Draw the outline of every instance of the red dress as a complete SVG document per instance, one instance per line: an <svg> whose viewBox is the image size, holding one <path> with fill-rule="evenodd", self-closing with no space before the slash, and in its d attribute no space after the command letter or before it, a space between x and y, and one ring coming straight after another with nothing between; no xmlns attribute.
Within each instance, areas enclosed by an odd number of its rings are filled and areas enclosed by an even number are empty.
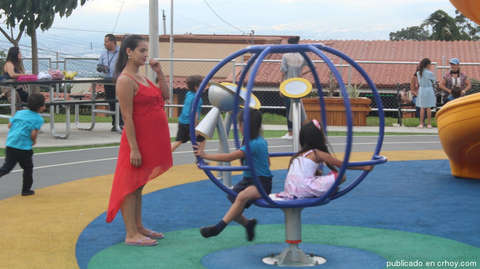
<svg viewBox="0 0 480 269"><path fill-rule="evenodd" d="M125 196L131 193L151 180L168 170L172 165L172 157L169 131L167 118L164 109L164 101L160 89L147 79L148 87L137 81L139 87L133 101L133 118L137 143L142 157L142 163L140 167L136 168L130 164L130 149L125 130L123 131L120 144L118 159L112 186L106 221L109 222L113 221L124 200Z"/></svg>

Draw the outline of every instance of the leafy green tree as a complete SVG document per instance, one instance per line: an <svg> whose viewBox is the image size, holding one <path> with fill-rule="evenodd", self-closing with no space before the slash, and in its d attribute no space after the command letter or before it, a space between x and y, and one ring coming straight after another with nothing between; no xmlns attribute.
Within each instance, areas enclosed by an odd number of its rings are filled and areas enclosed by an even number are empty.
<svg viewBox="0 0 480 269"><path fill-rule="evenodd" d="M404 28L399 31L395 32L392 32L388 35L390 36L390 40L396 41L403 40L427 40L431 37L430 36L429 32L422 27L420 26L413 26L405 28Z"/></svg>
<svg viewBox="0 0 480 269"><path fill-rule="evenodd" d="M437 10L428 17L424 22L423 26L431 27L431 39L436 40L446 40L444 41L460 40L461 37L460 32L455 22L455 19L448 15L445 11L441 10Z"/></svg>
<svg viewBox="0 0 480 269"><path fill-rule="evenodd" d="M430 15L421 25L404 28L399 31L389 33L390 40L443 40L447 41L458 40L480 40L480 27L457 11L456 12L455 19L442 10L437 10Z"/></svg>
<svg viewBox="0 0 480 269"><path fill-rule="evenodd" d="M455 20L457 27L458 27L463 40L480 40L480 26L476 24L467 18L457 10L455 11L456 15Z"/></svg>
<svg viewBox="0 0 480 269"><path fill-rule="evenodd" d="M5 18L5 23L10 30L11 30L18 26L19 34L17 38L13 38L13 31L11 31L10 39L7 37L13 45L17 45L23 32L24 32L31 37L32 61L32 69L33 73L38 73L38 47L36 31L39 27L43 31L47 30L52 26L56 13L61 17L67 17L71 15L73 10L77 8L78 4L84 5L87 0L0 0L0 18ZM3 34L8 33L0 27L0 30Z"/></svg>

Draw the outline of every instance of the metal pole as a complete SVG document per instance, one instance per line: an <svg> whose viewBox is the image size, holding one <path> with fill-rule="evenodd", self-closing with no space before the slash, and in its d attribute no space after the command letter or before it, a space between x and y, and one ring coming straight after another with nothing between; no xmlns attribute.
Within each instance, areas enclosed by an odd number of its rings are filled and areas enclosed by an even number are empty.
<svg viewBox="0 0 480 269"><path fill-rule="evenodd" d="M149 49L149 58L151 59L160 57L159 56L159 47L158 40L159 42L158 33L158 0L150 0L149 3L149 32L150 36ZM155 81L155 75L153 71L151 69L149 65L146 69L149 69L148 76L151 81Z"/></svg>
<svg viewBox="0 0 480 269"><path fill-rule="evenodd" d="M166 17L165 10L162 9L162 14L163 30L163 35L166 35L167 34L166 25Z"/></svg>
<svg viewBox="0 0 480 269"><path fill-rule="evenodd" d="M171 0L170 7L170 58L170 65L169 86L169 91L170 99L169 101L172 105L173 101L173 86L174 66L173 60L174 56L174 48L173 27L173 19L174 9L173 0ZM169 117L171 117L173 113L173 108L170 107L168 113Z"/></svg>

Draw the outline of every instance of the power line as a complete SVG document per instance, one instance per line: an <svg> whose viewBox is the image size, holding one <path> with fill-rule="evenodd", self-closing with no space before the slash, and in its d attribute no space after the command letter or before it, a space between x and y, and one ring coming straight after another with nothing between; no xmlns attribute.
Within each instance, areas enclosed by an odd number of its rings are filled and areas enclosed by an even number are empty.
<svg viewBox="0 0 480 269"><path fill-rule="evenodd" d="M216 17L226 24L235 29L239 31L244 35L245 33L245 31L244 31L238 27L232 24L221 17L211 6L207 1L208 0L203 0L203 1Z"/></svg>
<svg viewBox="0 0 480 269"><path fill-rule="evenodd" d="M114 26L112 32L116 32L114 31L116 30L120 15L121 15L123 7L124 7L125 1L126 0L122 0L122 2L116 18Z"/></svg>

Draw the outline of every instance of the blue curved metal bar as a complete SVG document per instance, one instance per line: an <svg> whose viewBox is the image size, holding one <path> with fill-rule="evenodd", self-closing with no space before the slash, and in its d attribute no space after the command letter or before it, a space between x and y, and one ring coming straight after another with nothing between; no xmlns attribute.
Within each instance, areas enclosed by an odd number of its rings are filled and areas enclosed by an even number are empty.
<svg viewBox="0 0 480 269"><path fill-rule="evenodd" d="M314 65L310 58L307 56L305 52L301 52L300 54L301 54L309 67L311 71L314 78L315 84L317 90L319 101L321 108L321 118L324 135L327 137L327 127L328 129L327 122L325 105L322 86Z"/></svg>
<svg viewBox="0 0 480 269"><path fill-rule="evenodd" d="M383 143L384 135L384 128L385 124L384 119L383 105L382 104L381 99L375 85L363 68L350 58L341 52L329 47L322 46L322 49L343 59L348 63L354 67L362 76L365 80L371 89L376 102L377 103L379 120L379 134L376 147L373 155L372 160L378 160L378 163L374 164L384 163L388 160L384 157L379 155ZM364 171L357 179L344 189L336 193L331 199L336 199L344 195L350 191L355 187L368 175L369 171Z"/></svg>
<svg viewBox="0 0 480 269"><path fill-rule="evenodd" d="M273 153L269 153L269 156L272 157L277 157L292 156L296 153L293 152L277 152Z"/></svg>
<svg viewBox="0 0 480 269"><path fill-rule="evenodd" d="M265 57L269 54L272 47L268 46L261 52L256 60L250 75L247 85L247 92L243 114L244 125L243 128L243 133L245 149L245 157L246 163L250 168L250 172L252 176L253 181L256 187L260 194L267 203L273 206L276 204L270 199L268 195L263 188L259 180L255 170L255 165L252 158L250 146L250 106L246 104L250 104L251 96L255 78L259 68ZM239 81L239 84L244 82L243 81ZM235 107L234 111L239 109Z"/></svg>
<svg viewBox="0 0 480 269"><path fill-rule="evenodd" d="M339 83L340 89L344 98L344 103L347 114L347 147L344 160L340 169L339 178L345 171L347 166L374 165L386 162L386 158L378 155L380 151L384 133L384 120L383 109L380 98L374 84L363 69L346 55L331 48L316 44L312 45L296 45L254 46L241 50L231 55L218 64L205 78L202 82L196 95L190 114L191 119L195 119L196 111L200 97L208 82L220 68L233 59L245 53L255 53L252 58L248 61L237 84L237 93L236 104L234 108L234 115L238 114L238 95L246 75L255 61L247 86L247 93L245 104L250 103L252 91L256 74L264 58L270 53L300 52L307 62L311 70L315 80L316 85L321 86L319 79L312 61L308 58L305 52L310 51L316 54L325 61ZM350 104L344 83L338 71L330 60L321 50L324 50L337 56L345 60L353 66L360 72L367 82L372 90L376 101L379 107L380 129L380 135L376 150L372 160L364 162L357 162L347 163L351 152L352 134L352 118ZM246 149L246 156L247 166L228 167L218 166L206 166L201 158L196 158L199 162L199 166L216 185L225 192L230 195L236 196L237 194L227 187L222 184L209 170L232 171L251 170L254 183L261 195L263 199L258 199L255 204L262 207L281 208L298 207L307 207L325 204L332 200L340 197L346 194L361 182L369 172L365 170L353 183L343 190L331 196L339 181L337 180L334 186L322 197L283 201L272 201L263 189L256 175L249 145L250 137L250 128L249 124L245 124L244 129L244 137ZM250 122L250 107L246 105L244 110L243 117L244 122ZM190 133L193 145L196 144L194 126L191 121L190 128ZM271 153L270 156L289 156L295 154L290 152L285 152L281 153ZM236 138L238 144L238 129L236 129L236 117L233 118ZM326 118L323 114L321 114L326 127ZM323 91L319 95L323 95Z"/></svg>
<svg viewBox="0 0 480 269"><path fill-rule="evenodd" d="M247 166L214 166L202 165L198 165L198 168L205 170L218 171L242 171L249 170L249 167Z"/></svg>
<svg viewBox="0 0 480 269"><path fill-rule="evenodd" d="M303 51L309 50L316 54L323 59L331 70L338 82L344 98L344 104L346 108L347 120L347 143L345 157L339 172L338 178L343 177L348 164L349 156L351 151L352 137L352 117L349 99L342 79L338 71L330 59L317 48L312 46L303 46ZM273 207L291 207L290 201L286 201L279 203L270 199L262 188L257 176L256 175L254 169L252 169L253 180L263 199L259 200L256 204L260 206L266 206L260 201L264 200L269 205ZM247 86L247 91L248 91L246 103L249 103L252 89L254 84L255 76L261 63L268 53L273 51L272 47L267 47L260 55L251 73ZM311 206L325 203L326 200L336 188L339 182L338 179L329 191L320 197L311 199L309 203L312 204L303 204L297 200L295 204L299 207ZM249 132L249 125L244 125L244 136L246 148L246 153L247 165L251 168L253 163L251 159L248 142L250 141ZM246 108L244 112L244 122L250 122L249 108ZM289 45L287 49L291 50L295 46ZM282 52L278 47L275 47L275 51Z"/></svg>
<svg viewBox="0 0 480 269"><path fill-rule="evenodd" d="M385 125L384 116L383 105L380 96L376 87L374 83L362 67L355 62L351 58L339 51L329 47L322 47L322 49L343 59L352 66L360 73L367 83L372 91L372 93L378 108L379 126L379 135L376 148L375 149L374 155L379 155L381 148L383 144L384 136L384 129ZM314 45L317 46L319 45Z"/></svg>
<svg viewBox="0 0 480 269"><path fill-rule="evenodd" d="M232 113L232 120L234 131L234 142L237 149L241 148L240 147L240 143L239 141L237 119L239 103L239 96L243 82L246 77L246 75L254 62L258 58L259 54L255 53L247 62L247 63L243 69L238 81L237 86L236 93L236 97L234 103L234 109Z"/></svg>
<svg viewBox="0 0 480 269"><path fill-rule="evenodd" d="M195 128L195 121L199 104L199 101L208 83L215 74L225 65L232 60L248 52L248 49L242 49L232 54L224 59L215 66L207 75L203 80L200 85L197 91L191 108L189 113L190 119L190 124L189 129L192 146L197 145L196 141ZM197 157L197 161L202 162L201 158Z"/></svg>
<svg viewBox="0 0 480 269"><path fill-rule="evenodd" d="M351 108L350 103L344 82L338 70L327 56L316 47L309 45L308 48L314 53L320 57L327 65L331 71L338 83L343 96L344 104L346 112L347 132L347 136L346 147L343 161L337 176L337 180L335 182L327 192L321 196L317 198L312 199L316 199L316 203L308 206L311 206L321 204L323 200L327 199L333 193L340 182L339 178L342 178L345 174L346 170L348 166L349 158L351 153L352 141L352 124L353 124Z"/></svg>
<svg viewBox="0 0 480 269"><path fill-rule="evenodd" d="M351 162L347 165L350 167L354 167L372 165L376 165L381 164L387 162L387 158L383 156L374 156L372 160L367 161L355 162Z"/></svg>

